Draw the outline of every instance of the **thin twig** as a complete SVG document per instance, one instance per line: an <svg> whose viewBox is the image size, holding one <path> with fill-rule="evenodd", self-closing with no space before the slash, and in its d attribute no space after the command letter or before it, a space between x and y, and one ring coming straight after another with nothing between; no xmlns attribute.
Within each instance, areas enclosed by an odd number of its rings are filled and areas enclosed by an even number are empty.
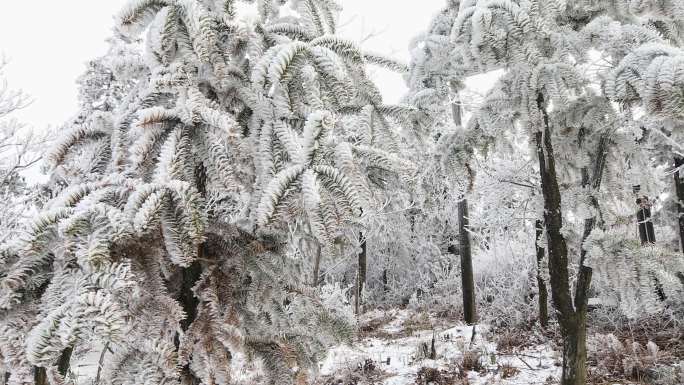
<svg viewBox="0 0 684 385"><path fill-rule="evenodd" d="M534 368L525 361L519 354L515 353L514 353L516 357L517 358L521 361L531 370L540 370Z"/></svg>

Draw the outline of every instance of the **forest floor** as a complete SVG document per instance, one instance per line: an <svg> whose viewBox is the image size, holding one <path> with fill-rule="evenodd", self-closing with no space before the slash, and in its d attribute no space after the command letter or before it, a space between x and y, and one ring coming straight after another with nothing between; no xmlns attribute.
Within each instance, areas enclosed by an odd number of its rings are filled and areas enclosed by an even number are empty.
<svg viewBox="0 0 684 385"><path fill-rule="evenodd" d="M458 320L461 316L445 313L437 314L404 309L368 310L358 320L358 331L356 339L348 344L333 347L324 360L319 363L319 378L315 385L554 385L559 383L561 371L560 337L556 328L552 326L543 332L537 325L506 329L480 324L471 327ZM641 329L619 330L606 330L590 329L588 340L588 385L684 385L684 330L678 325L642 324ZM72 374L79 385L93 385L102 346L98 345L72 364ZM253 366L242 363L237 379L242 384L254 384L258 374L253 373Z"/></svg>
<svg viewBox="0 0 684 385"><path fill-rule="evenodd" d="M537 329L509 331L496 330L486 325L468 326L456 320L427 313L418 313L403 309L392 309L387 311L375 310L365 313L359 320L359 338L351 344L334 347L320 366L321 377L317 385L463 385L511 385L558 384L561 372L561 356L558 350L557 336L553 331L542 333ZM680 366L684 365L672 356L657 351L657 347L645 345L640 353L633 343L617 343L615 336L598 334L589 338L593 344L589 356L590 372L588 383L606 385L649 384L677 385L684 384ZM633 376L614 375L617 367L622 371L631 361L637 373ZM655 376L648 366L659 367L658 374L664 367L668 377ZM632 355L619 351L623 348L606 347L613 344L633 348ZM659 354L670 359L668 364L657 362Z"/></svg>

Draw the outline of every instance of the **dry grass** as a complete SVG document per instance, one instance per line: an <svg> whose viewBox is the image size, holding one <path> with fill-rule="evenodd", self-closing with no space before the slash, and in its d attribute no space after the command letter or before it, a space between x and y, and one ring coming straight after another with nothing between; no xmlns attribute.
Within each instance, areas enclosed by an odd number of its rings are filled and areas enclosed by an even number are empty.
<svg viewBox="0 0 684 385"><path fill-rule="evenodd" d="M523 349L531 346L532 337L530 338L531 333L526 333L520 330L501 330L501 332L496 335L497 351L505 353L509 353L514 351Z"/></svg>
<svg viewBox="0 0 684 385"><path fill-rule="evenodd" d="M462 380L456 373L444 370L426 367L421 367L417 373L415 385L451 385L460 384L467 385L467 378L465 384Z"/></svg>
<svg viewBox="0 0 684 385"><path fill-rule="evenodd" d="M656 344L662 352L667 352L674 362L678 360L684 360L684 328L676 327L664 327L660 329L643 328L641 329L624 330L614 333L622 340L630 340L645 346L650 341Z"/></svg>
<svg viewBox="0 0 684 385"><path fill-rule="evenodd" d="M649 341L643 344L634 339L624 338L611 334L604 335L596 334L589 337L588 354L589 378L593 384L600 384L619 381L628 381L639 384L644 383L655 383L665 385L681 385L681 378L673 365L677 360L670 351L662 350L656 343Z"/></svg>
<svg viewBox="0 0 684 385"><path fill-rule="evenodd" d="M466 373L470 371L482 372L485 369L482 360L482 356L480 352L474 351L465 351L461 359L461 362L456 365L461 373Z"/></svg>
<svg viewBox="0 0 684 385"><path fill-rule="evenodd" d="M501 375L502 378L505 379L511 378L517 375L520 371L517 367L514 366L509 363L503 363L499 368Z"/></svg>

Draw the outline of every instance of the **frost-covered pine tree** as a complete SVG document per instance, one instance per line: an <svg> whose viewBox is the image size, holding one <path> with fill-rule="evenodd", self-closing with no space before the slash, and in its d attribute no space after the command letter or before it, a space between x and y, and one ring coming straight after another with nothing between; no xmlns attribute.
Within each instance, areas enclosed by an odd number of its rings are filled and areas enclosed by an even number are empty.
<svg viewBox="0 0 684 385"><path fill-rule="evenodd" d="M640 185L652 196L662 196L668 189L670 175L661 171L672 163L671 129L662 129L669 126L668 119L655 111L648 111L637 98L616 97L616 86L624 90L625 85L616 85L616 74L623 72L623 80L644 73L642 68L625 75L622 68L624 62L635 55L645 45L659 44L670 45L681 41L675 15L681 15L682 8L674 3L651 1L606 3L589 4L580 1L571 12L579 20L595 13L595 17L583 29L584 41L601 57L592 59L596 64L593 79L601 88L603 97L621 106L617 115L619 123L606 138L608 147L620 148L620 156L608 155L604 175L612 195L604 195L600 220L604 222L603 228L585 239L584 249L590 254L590 263L596 268L595 284L600 295L618 304L624 315L631 319L662 313L665 308L676 313L681 306L680 300L682 287L676 276L682 269L682 260L674 255L671 250L677 244L665 236L655 247L642 248L634 238L633 227L625 224L634 222L634 207L629 195L623 192L628 189L627 183ZM667 210L657 208L656 215L661 217ZM627 179L615 177L623 172L627 170Z"/></svg>
<svg viewBox="0 0 684 385"><path fill-rule="evenodd" d="M645 38L637 39L631 52L616 58L618 62L607 81L607 92L614 101L642 107L645 114L642 124L644 128L643 142L655 147L654 156L659 157L658 161L671 167L674 179L673 200L676 213L680 247L684 252L684 187L681 176L684 163L684 149L681 144L684 140L682 125L682 102L676 87L682 80L678 74L684 41L681 19L684 14L684 6L678 2L636 1L626 10L631 18L624 17L622 29L626 31L639 31Z"/></svg>
<svg viewBox="0 0 684 385"><path fill-rule="evenodd" d="M66 186L15 242L2 247L7 269L0 277L4 361L10 363L10 383L58 383L71 380L69 363L96 352L104 364L98 375L105 384L169 383L200 384L258 383L305 384L326 346L350 335L350 320L323 307L314 288L306 287L300 254L294 253L292 245L306 231L329 259L340 253L338 245L356 245L366 215L374 212L375 200L368 187L373 178L398 168L396 137L391 120L403 120L412 109L383 104L379 92L365 73L367 63L403 70L403 65L378 55L364 53L354 43L334 37L339 6L332 0L272 1L134 0L121 12L109 55L92 63L82 81L82 106L50 156L51 168ZM244 380L234 376L243 366L256 367L255 375Z"/></svg>
<svg viewBox="0 0 684 385"><path fill-rule="evenodd" d="M407 100L417 108L416 121L420 144L430 155L422 168L419 197L423 198L419 205L423 213L430 213L424 219L438 220L433 215L450 218L443 225L446 230L444 234L424 234L428 237L443 237L442 242L450 253L459 256L464 318L467 323L474 324L477 318L472 256L471 235L469 225L469 200L472 193L475 177L475 167L471 164L474 150L483 143L466 128L463 122L464 109L459 93L463 88L465 69L458 60L452 57L454 45L450 40L450 33L459 8L459 1L448 1L446 6L438 13L425 33L417 37L411 44L412 56L411 71L407 79L410 90ZM454 220L454 210L457 214Z"/></svg>
<svg viewBox="0 0 684 385"><path fill-rule="evenodd" d="M563 337L563 384L583 384L586 374L586 317L588 293L592 271L585 263L585 253L581 252L577 281L574 294L570 283L568 235L564 228L561 181L565 178L556 160L564 159L570 147L565 144L579 137L556 123L561 116L596 103L590 99L592 94L573 57L583 58L586 53L576 51L577 43L581 38L564 19L566 10L564 2L518 1L465 1L461 6L450 35L463 57L463 64L469 73L486 72L503 68L504 73L487 97L474 119L482 132L496 138L518 126L527 128L532 150L536 152L544 207L544 222L548 255L552 299ZM591 178L600 181L600 170L595 170L592 178L585 165L582 187L589 188ZM585 233L590 233L596 222L594 213L585 222ZM594 124L585 129L596 129ZM579 111L581 117L587 113ZM598 188L599 181L592 188Z"/></svg>
<svg viewBox="0 0 684 385"><path fill-rule="evenodd" d="M585 345L587 300L592 273L586 242L608 222L617 223L617 218L606 219L607 215L615 206L601 203L607 197L624 197L624 192L609 191L608 195L600 191L606 182L614 182L615 173L625 161L643 165L646 157L633 135L634 121L631 100L622 99L618 110L611 103L615 99L604 70L596 70L591 54L596 51L608 62L630 56L635 44L655 38L659 35L647 26L632 23L623 27L626 12L634 16L635 8L656 9L656 4L628 2L500 1L474 0L462 3L451 35L463 57L463 63L469 73L504 69L503 74L475 116L481 130L496 138L517 126L526 127L538 159L544 207L544 224L546 229L552 297L564 339L563 384L579 384L584 382L586 353ZM579 256L579 269L573 294L569 267L570 253L577 249ZM583 229L575 236L568 226L568 212L583 219ZM624 73L631 77L640 70Z"/></svg>

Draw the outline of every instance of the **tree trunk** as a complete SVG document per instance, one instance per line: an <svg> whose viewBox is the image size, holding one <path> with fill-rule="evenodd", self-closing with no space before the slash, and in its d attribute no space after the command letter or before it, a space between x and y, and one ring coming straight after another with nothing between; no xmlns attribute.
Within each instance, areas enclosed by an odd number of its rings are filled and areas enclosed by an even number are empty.
<svg viewBox="0 0 684 385"><path fill-rule="evenodd" d="M201 276L202 268L199 261L195 260L191 265L183 269L182 274L182 283L179 301L187 317L180 322L181 328L184 332L188 330L190 326L197 316L197 309L199 302L192 291L192 288ZM198 384L201 382L192 372L188 362L181 367L181 379L183 384ZM203 255L203 245L200 245L198 255L200 259ZM180 345L180 339L177 334L175 342L177 349Z"/></svg>
<svg viewBox="0 0 684 385"><path fill-rule="evenodd" d="M562 233L563 224L561 206L561 197L555 165L555 161L548 115L546 111L546 104L543 94L537 93L537 105L543 117L541 130L537 131L535 138L538 153L539 167L545 209L544 216L547 238L550 281L553 304L557 313L564 345L563 352L563 369L561 385L584 385L586 378L586 322L587 296L592 274L591 269L585 266L580 266L576 294L573 302L569 280L567 243Z"/></svg>
<svg viewBox="0 0 684 385"><path fill-rule="evenodd" d="M365 284L366 278L367 260L366 245L366 241L362 233L360 233L359 239L361 243L361 251L358 255L358 259L356 293L356 299L355 306L356 314L361 314L362 309L362 305L363 297L362 299L363 288Z"/></svg>
<svg viewBox="0 0 684 385"><path fill-rule="evenodd" d="M468 231L468 203L467 199L462 199L458 204L459 228L459 252L461 264L461 274L463 298L464 318L465 322L470 325L475 324L477 320L475 300L475 295L473 271L472 256L471 252L470 237Z"/></svg>
<svg viewBox="0 0 684 385"><path fill-rule="evenodd" d="M66 376L70 369L70 362L73 350L72 346L64 349L57 363L58 371L61 376Z"/></svg>
<svg viewBox="0 0 684 385"><path fill-rule="evenodd" d="M382 277L383 291L384 293L388 293L389 292L388 279L388 271L386 267L385 269L383 269Z"/></svg>
<svg viewBox="0 0 684 385"><path fill-rule="evenodd" d="M564 340L564 363L562 379L562 385L584 385L586 381L587 369L586 371L587 351L586 347L588 295L592 277L592 269L580 264L577 282L574 305L575 305L575 312L572 318L572 322L566 330Z"/></svg>
<svg viewBox="0 0 684 385"><path fill-rule="evenodd" d="M197 309L199 301L191 290L201 275L201 265L199 261L195 260L191 265L183 269L182 274L182 285L179 299L182 307L187 317L181 321L181 327L183 331L187 330L196 317L197 313Z"/></svg>
<svg viewBox="0 0 684 385"><path fill-rule="evenodd" d="M545 249L539 245L543 235L544 228L542 220L537 220L535 223L536 234L535 243L537 263L537 273L538 295L539 319L541 327L545 329L548 325L548 291L542 273L542 266L545 253Z"/></svg>
<svg viewBox="0 0 684 385"><path fill-rule="evenodd" d="M203 242L197 249L197 257L189 266L182 269L181 276L181 287L178 300L186 316L180 323L181 328L183 332L187 331L197 317L197 309L199 304L199 300L194 294L192 289L200 278L202 273L202 265L200 260L204 258L205 250L205 246ZM198 191L203 198L206 197L206 186L207 178L206 169L201 162L195 169L195 182ZM188 384L196 385L201 383L201 380L197 378L191 370L189 363L185 363L180 369L181 383L185 385ZM180 337L177 333L174 342L177 350L180 345Z"/></svg>
<svg viewBox="0 0 684 385"><path fill-rule="evenodd" d="M459 253L461 264L461 274L463 298L464 319L467 324L472 325L477 321L474 283L472 259L470 235L468 231L468 201L464 195L458 203ZM452 91L457 95L452 105L452 118L454 125L458 128L462 127L462 114L457 90L452 85ZM469 193L473 187L473 174L468 164L466 166L470 175L468 190Z"/></svg>
<svg viewBox="0 0 684 385"><path fill-rule="evenodd" d="M67 374L70 370L70 364L71 358L73 351L73 347L68 347L63 350L57 362L57 366L58 372L62 377L66 377Z"/></svg>
<svg viewBox="0 0 684 385"><path fill-rule="evenodd" d="M582 187L591 189L590 203L595 211L595 215L585 219L582 240L580 247L580 267L584 267L587 252L584 247L584 243L591 234L596 225L603 227L603 220L601 215L600 206L595 194L599 189L601 185L607 154L608 139L607 134L603 134L600 138L594 157L595 161L593 168L591 178L586 168L582 169ZM577 287L576 292L580 291ZM580 282L578 279L578 285Z"/></svg>
<svg viewBox="0 0 684 385"><path fill-rule="evenodd" d="M587 355L586 348L586 320L585 317L571 330L567 331L563 338L563 354L562 385L584 385L586 382L586 359Z"/></svg>
<svg viewBox="0 0 684 385"><path fill-rule="evenodd" d="M649 201L647 197L640 197L636 199L636 203L639 207L636 215L637 219L637 223L640 240L642 245L650 244L654 244L656 240L655 235L653 223L651 217L651 213Z"/></svg>
<svg viewBox="0 0 684 385"><path fill-rule="evenodd" d="M433 329L433 334L431 342L430 353L428 358L432 360L435 360L437 355L436 351L435 340L435 333Z"/></svg>
<svg viewBox="0 0 684 385"><path fill-rule="evenodd" d="M676 191L676 198L678 201L678 219L679 231L681 246L681 250L684 254L684 169L679 169L674 175ZM684 158L680 157L675 157L674 162L676 168L680 168L684 167Z"/></svg>
<svg viewBox="0 0 684 385"><path fill-rule="evenodd" d="M34 384L37 385L49 385L49 381L48 383L46 368L42 367L35 366L34 369Z"/></svg>

